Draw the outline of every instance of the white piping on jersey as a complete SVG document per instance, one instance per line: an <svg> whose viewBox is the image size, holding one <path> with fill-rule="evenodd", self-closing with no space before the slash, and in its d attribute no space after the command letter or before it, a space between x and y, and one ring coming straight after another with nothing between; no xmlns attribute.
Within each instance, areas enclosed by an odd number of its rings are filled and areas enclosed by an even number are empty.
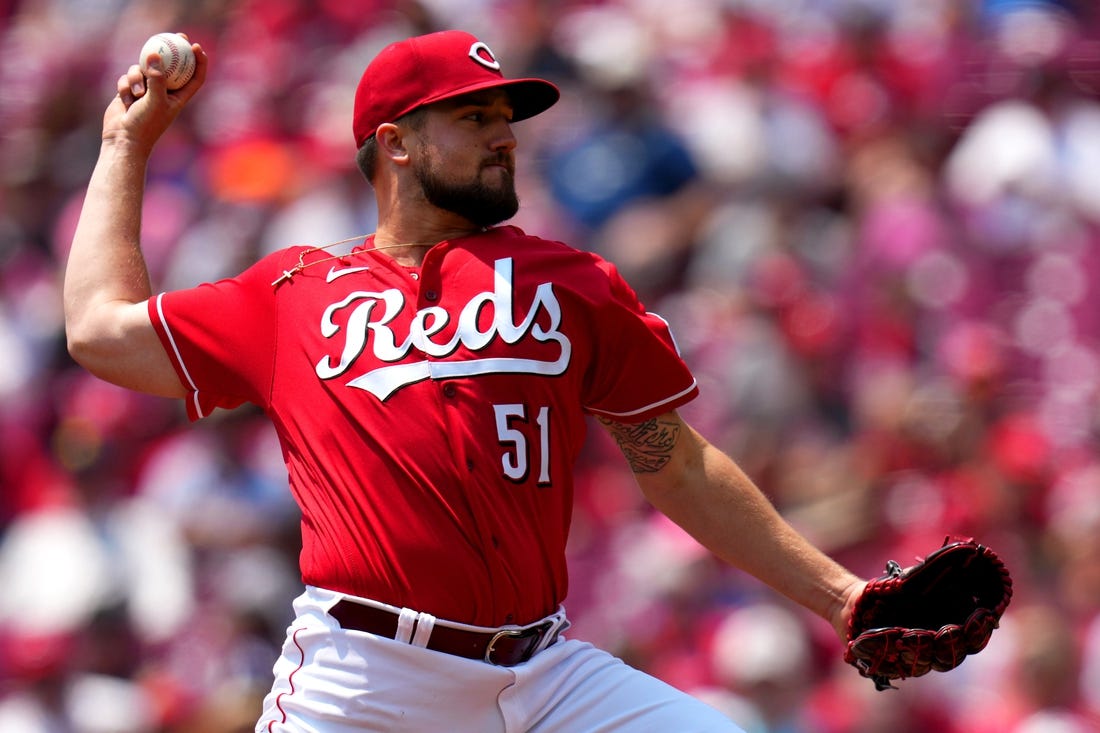
<svg viewBox="0 0 1100 733"><path fill-rule="evenodd" d="M647 311L647 315L654 317L664 323L677 355L682 355L670 323L660 315L649 311Z"/></svg>
<svg viewBox="0 0 1100 733"><path fill-rule="evenodd" d="M201 408L199 398L199 391L187 368L168 323L163 310L162 301L164 294L162 293L157 296L155 301L158 317L165 332L172 349L174 355L186 380L188 386L191 390L193 403L197 416L201 418L205 416Z"/></svg>
<svg viewBox="0 0 1100 733"><path fill-rule="evenodd" d="M592 412L611 417L616 417L625 418L634 416L672 402L689 393L696 387L697 383L694 378L691 384L685 389L675 394L646 406L634 410L623 412L615 412L593 408L587 408Z"/></svg>

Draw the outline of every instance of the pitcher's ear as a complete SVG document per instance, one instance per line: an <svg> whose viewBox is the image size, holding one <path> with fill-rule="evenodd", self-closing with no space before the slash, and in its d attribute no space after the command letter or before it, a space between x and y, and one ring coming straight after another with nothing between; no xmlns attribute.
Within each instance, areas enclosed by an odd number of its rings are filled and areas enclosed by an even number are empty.
<svg viewBox="0 0 1100 733"><path fill-rule="evenodd" d="M401 127L393 123L383 123L376 129L375 136L379 152L384 156L399 164L407 164L409 154L404 132Z"/></svg>

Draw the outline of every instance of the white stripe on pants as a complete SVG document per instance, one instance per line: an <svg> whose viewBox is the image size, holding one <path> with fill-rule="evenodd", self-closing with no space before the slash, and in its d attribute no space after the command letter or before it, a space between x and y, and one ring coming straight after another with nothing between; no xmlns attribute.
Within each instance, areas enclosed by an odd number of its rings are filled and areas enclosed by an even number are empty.
<svg viewBox="0 0 1100 733"><path fill-rule="evenodd" d="M289 629L282 655L274 667L275 680L255 730L259 733L510 733L737 733L741 731L725 715L585 642L562 639L526 663L512 667L495 666L356 631L343 630L326 612L342 595L310 587L294 603L296 619Z"/></svg>

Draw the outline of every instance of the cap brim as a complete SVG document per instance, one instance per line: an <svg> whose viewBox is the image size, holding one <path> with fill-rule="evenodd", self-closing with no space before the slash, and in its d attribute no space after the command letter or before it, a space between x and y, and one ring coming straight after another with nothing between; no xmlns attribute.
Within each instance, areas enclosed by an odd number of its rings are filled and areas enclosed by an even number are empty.
<svg viewBox="0 0 1100 733"><path fill-rule="evenodd" d="M534 78L513 80L504 85L512 101L514 114L513 121L519 121L538 115L553 106L560 99L560 91L555 85L545 80Z"/></svg>
<svg viewBox="0 0 1100 733"><path fill-rule="evenodd" d="M521 121L537 115L545 111L555 104L560 98L560 91L557 86L546 80L535 78L512 79L486 81L455 89L421 102L419 107L487 89L500 88L509 95L513 108L513 121Z"/></svg>

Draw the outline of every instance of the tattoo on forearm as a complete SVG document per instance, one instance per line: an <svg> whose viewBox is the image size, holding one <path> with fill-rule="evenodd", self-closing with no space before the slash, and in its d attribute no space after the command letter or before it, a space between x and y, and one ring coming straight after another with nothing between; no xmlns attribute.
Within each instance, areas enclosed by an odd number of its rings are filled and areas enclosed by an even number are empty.
<svg viewBox="0 0 1100 733"><path fill-rule="evenodd" d="M653 419L637 424L628 424L612 421L602 417L597 419L608 428L634 473L652 473L661 469L668 462L679 435L679 424Z"/></svg>

